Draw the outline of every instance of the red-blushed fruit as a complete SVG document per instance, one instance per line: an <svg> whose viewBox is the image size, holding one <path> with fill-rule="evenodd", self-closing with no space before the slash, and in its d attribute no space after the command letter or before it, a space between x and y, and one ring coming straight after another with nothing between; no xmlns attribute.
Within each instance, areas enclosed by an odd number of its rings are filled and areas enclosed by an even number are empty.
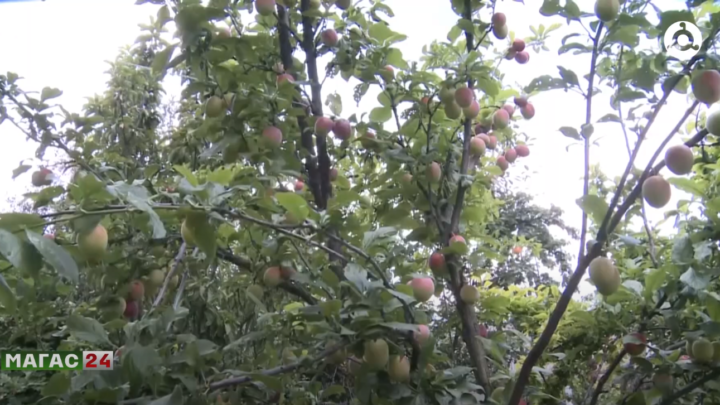
<svg viewBox="0 0 720 405"><path fill-rule="evenodd" d="M463 303L470 304L474 304L478 302L480 298L480 294L478 289L474 286L470 285L463 285L460 291L460 297Z"/></svg>
<svg viewBox="0 0 720 405"><path fill-rule="evenodd" d="M515 149L516 152L519 157L525 157L529 156L530 150L529 152L529 147L526 145L522 144L516 146Z"/></svg>
<svg viewBox="0 0 720 405"><path fill-rule="evenodd" d="M488 143L490 143L490 139L488 135L484 133L478 133L478 135L476 135L477 138L482 140L487 148Z"/></svg>
<svg viewBox="0 0 720 405"><path fill-rule="evenodd" d="M435 252L429 257L428 264L432 272L435 274L444 272L446 269L446 263L444 254L440 252Z"/></svg>
<svg viewBox="0 0 720 405"><path fill-rule="evenodd" d="M410 363L406 356L393 356L390 360L388 366L388 374L391 381L396 382L404 383L409 382L410 378Z"/></svg>
<svg viewBox="0 0 720 405"><path fill-rule="evenodd" d="M509 164L505 157L503 156L499 156L496 161L497 166L504 172L509 168Z"/></svg>
<svg viewBox="0 0 720 405"><path fill-rule="evenodd" d="M712 104L720 100L720 73L715 70L703 70L694 74L692 78L692 90L693 94L697 100L706 104Z"/></svg>
<svg viewBox="0 0 720 405"><path fill-rule="evenodd" d="M55 240L55 234L50 233L48 234L44 234L43 237L45 237L47 239L51 240Z"/></svg>
<svg viewBox="0 0 720 405"><path fill-rule="evenodd" d="M432 278L426 277L419 277L411 280L407 283L413 288L413 294L416 299L421 302L425 302L429 300L432 296L435 290L434 282Z"/></svg>
<svg viewBox="0 0 720 405"><path fill-rule="evenodd" d="M521 108L525 107L528 103L527 98L522 96L516 96L515 95L514 100L515 105Z"/></svg>
<svg viewBox="0 0 720 405"><path fill-rule="evenodd" d="M514 148L510 148L505 151L504 156L507 162L512 163L516 160L518 155L516 150Z"/></svg>
<svg viewBox="0 0 720 405"><path fill-rule="evenodd" d="M352 133L352 130L350 122L344 119L339 119L334 122L334 125L332 130L335 137L341 140L346 140L350 138Z"/></svg>
<svg viewBox="0 0 720 405"><path fill-rule="evenodd" d="M627 353L631 356L637 356L641 354L645 351L647 340L644 334L640 333L633 333L629 335L643 343L624 343L624 347Z"/></svg>
<svg viewBox="0 0 720 405"><path fill-rule="evenodd" d="M509 115L507 111L503 109L498 109L493 115L492 121L495 128L502 129L507 127L509 122Z"/></svg>
<svg viewBox="0 0 720 405"><path fill-rule="evenodd" d="M384 368L388 362L389 358L389 348L387 342L381 338L376 340L365 341L364 346L363 360L371 369L376 370Z"/></svg>
<svg viewBox="0 0 720 405"><path fill-rule="evenodd" d="M486 147L485 142L478 136L474 136L470 141L470 152L475 156L481 156L485 153Z"/></svg>
<svg viewBox="0 0 720 405"><path fill-rule="evenodd" d="M496 13L492 16L491 21L494 26L505 26L506 24L506 17L504 13L499 12L497 13Z"/></svg>
<svg viewBox="0 0 720 405"><path fill-rule="evenodd" d="M206 116L212 118L219 117L224 114L226 110L223 99L219 97L215 96L211 96L206 102L205 107L205 112Z"/></svg>
<svg viewBox="0 0 720 405"><path fill-rule="evenodd" d="M265 139L266 144L272 147L278 147L282 144L283 136L282 131L278 128L273 126L269 126L264 129L261 136Z"/></svg>
<svg viewBox="0 0 720 405"><path fill-rule="evenodd" d="M413 177L410 173L404 173L401 179L403 183L407 184L411 184Z"/></svg>
<svg viewBox="0 0 720 405"><path fill-rule="evenodd" d="M139 280L134 280L136 281L131 282L129 290L129 297L133 300L141 300L143 297L145 293L145 288L143 283Z"/></svg>
<svg viewBox="0 0 720 405"><path fill-rule="evenodd" d="M430 182L436 182L440 180L441 174L441 169L440 165L436 162L432 162L431 164L427 166L426 173L427 177L432 181Z"/></svg>
<svg viewBox="0 0 720 405"><path fill-rule="evenodd" d="M671 195L671 188L669 182L659 175L654 175L645 180L642 186L642 194L647 204L654 208L662 208L670 201Z"/></svg>
<svg viewBox="0 0 720 405"><path fill-rule="evenodd" d="M477 124L474 128L474 133L478 135L481 134L485 134L492 129L488 126L484 126L483 124Z"/></svg>
<svg viewBox="0 0 720 405"><path fill-rule="evenodd" d="M514 114L515 110L515 106L509 104L505 104L502 108L503 109L507 112L510 117Z"/></svg>
<svg viewBox="0 0 720 405"><path fill-rule="evenodd" d="M479 102L478 104L477 100L473 100L470 106L466 108L463 108L463 114L466 119L473 119L477 117L479 115L480 109Z"/></svg>
<svg viewBox="0 0 720 405"><path fill-rule="evenodd" d="M478 324L477 329L477 334L482 337L485 338L489 337L488 336L488 331L487 327L483 324Z"/></svg>
<svg viewBox="0 0 720 405"><path fill-rule="evenodd" d="M284 73L277 76L277 82L279 85L285 83L285 82L294 83L294 79L293 76L287 73Z"/></svg>
<svg viewBox="0 0 720 405"><path fill-rule="evenodd" d="M525 45L526 47L525 41L521 39L515 39L512 44L512 50L514 50L516 52L521 52L525 50Z"/></svg>
<svg viewBox="0 0 720 405"><path fill-rule="evenodd" d="M460 87L455 92L455 101L460 108L466 108L470 106L475 98L475 94L474 94L473 90L467 87Z"/></svg>
<svg viewBox="0 0 720 405"><path fill-rule="evenodd" d="M430 103L431 100L430 99L428 96L425 96L421 98L420 103L425 107L427 107Z"/></svg>
<svg viewBox="0 0 720 405"><path fill-rule="evenodd" d="M303 190L305 185L303 181L301 180L297 180L294 184L294 190L299 192Z"/></svg>
<svg viewBox="0 0 720 405"><path fill-rule="evenodd" d="M679 360L684 361L690 361L691 359L691 357L687 355L684 355L680 356Z"/></svg>
<svg viewBox="0 0 720 405"><path fill-rule="evenodd" d="M523 246L515 246L514 248L513 246L512 252L517 255L522 253L523 248L521 247Z"/></svg>
<svg viewBox="0 0 720 405"><path fill-rule="evenodd" d="M497 138L495 135L489 134L488 137L489 142L486 142L486 147L491 150L492 150L496 149L497 145Z"/></svg>
<svg viewBox="0 0 720 405"><path fill-rule="evenodd" d="M334 47L337 45L338 41L338 37L337 32L333 29L327 29L321 32L321 39L324 45L328 46L329 47Z"/></svg>
<svg viewBox="0 0 720 405"><path fill-rule="evenodd" d="M255 0L255 7L258 13L264 16L272 15L275 9L276 4L276 0Z"/></svg>
<svg viewBox="0 0 720 405"><path fill-rule="evenodd" d="M107 231L102 225L98 224L91 232L78 235L78 239L77 240L79 249L86 257L95 259L103 256L107 250L108 244L108 236Z"/></svg>
<svg viewBox="0 0 720 405"><path fill-rule="evenodd" d="M282 279L287 280L288 280L292 279L297 272L294 268L285 266L281 266L283 267L280 267L280 274Z"/></svg>
<svg viewBox="0 0 720 405"><path fill-rule="evenodd" d="M525 51L517 52L515 56L515 61L519 63L520 64L524 64L528 62L530 57L529 53Z"/></svg>
<svg viewBox="0 0 720 405"><path fill-rule="evenodd" d="M527 102L526 106L521 108L521 114L525 119L529 119L533 118L535 114L535 110L533 105Z"/></svg>
<svg viewBox="0 0 720 405"><path fill-rule="evenodd" d="M318 117L315 123L315 127L314 127L316 135L324 138L333 130L334 126L334 122L330 118L326 117Z"/></svg>
<svg viewBox="0 0 720 405"><path fill-rule="evenodd" d="M266 269L263 275L263 281L266 286L271 287L277 287L282 281L281 271L279 267L271 267Z"/></svg>
<svg viewBox="0 0 720 405"><path fill-rule="evenodd" d="M621 280L619 272L611 260L605 257L597 257L591 261L588 270L589 277L600 294L607 296L614 294L619 288L621 284Z"/></svg>
<svg viewBox="0 0 720 405"><path fill-rule="evenodd" d="M506 38L508 38L507 37L509 33L509 29L507 25L504 25L500 26L493 26L492 31L494 36L498 39L502 40ZM509 53L514 53L514 51L509 51Z"/></svg>
<svg viewBox="0 0 720 405"><path fill-rule="evenodd" d="M677 175L682 175L689 174L692 170L694 162L694 156L691 148L684 145L676 145L667 149L665 155L665 161L668 168L671 172Z"/></svg>
<svg viewBox="0 0 720 405"><path fill-rule="evenodd" d="M335 168L331 168L329 172L329 178L331 182L335 182L338 177L338 170Z"/></svg>
<svg viewBox="0 0 720 405"><path fill-rule="evenodd" d="M53 175L51 171L45 168L41 168L41 169L32 173L31 180L33 186L38 187L47 186L52 184L52 179Z"/></svg>
<svg viewBox="0 0 720 405"><path fill-rule="evenodd" d="M360 142L362 146L366 149L371 149L377 146L376 138L376 134L375 133L371 131L367 131L361 138L360 136Z"/></svg>
<svg viewBox="0 0 720 405"><path fill-rule="evenodd" d="M131 320L137 317L139 313L139 304L137 301L133 300L128 300L126 304L126 307L123 316Z"/></svg>
<svg viewBox="0 0 720 405"><path fill-rule="evenodd" d="M395 73L393 67L389 65L387 65L379 69L379 74L384 81L386 82L390 82L394 80L395 78Z"/></svg>
<svg viewBox="0 0 720 405"><path fill-rule="evenodd" d="M418 344L422 345L430 337L431 333L427 325L424 325L420 324L422 325L417 325L417 331L413 333L414 338Z"/></svg>
<svg viewBox="0 0 720 405"><path fill-rule="evenodd" d="M466 246L466 242L464 238L460 235L453 235L449 240L449 246L452 247L462 247Z"/></svg>

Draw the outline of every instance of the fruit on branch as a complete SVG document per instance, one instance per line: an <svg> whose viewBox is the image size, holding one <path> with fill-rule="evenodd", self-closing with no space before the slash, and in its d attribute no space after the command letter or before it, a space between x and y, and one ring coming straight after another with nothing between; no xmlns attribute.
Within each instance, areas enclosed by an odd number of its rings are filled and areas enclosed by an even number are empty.
<svg viewBox="0 0 720 405"><path fill-rule="evenodd" d="M466 108L463 109L463 114L466 119L473 119L477 117L479 115L480 109L479 102L478 104L477 100L473 100L470 106Z"/></svg>
<svg viewBox="0 0 720 405"><path fill-rule="evenodd" d="M87 258L101 258L105 253L108 246L108 235L104 226L98 224L92 231L85 233L79 234L77 242L80 250Z"/></svg>
<svg viewBox="0 0 720 405"><path fill-rule="evenodd" d="M338 170L335 168L331 168L329 171L329 180L332 182L336 181L338 177Z"/></svg>
<svg viewBox="0 0 720 405"><path fill-rule="evenodd" d="M511 118L515 111L515 106L508 104L504 104L506 105L503 105L502 109L506 111Z"/></svg>
<svg viewBox="0 0 720 405"><path fill-rule="evenodd" d="M217 32L217 36L220 38L226 39L231 37L231 33L229 29L225 28L219 28Z"/></svg>
<svg viewBox="0 0 720 405"><path fill-rule="evenodd" d="M106 303L102 308L104 315L110 318L116 318L122 316L126 308L126 302L124 298L120 297L114 297Z"/></svg>
<svg viewBox="0 0 720 405"><path fill-rule="evenodd" d="M514 148L510 148L505 151L504 156L507 162L512 163L516 160L518 155L516 150Z"/></svg>
<svg viewBox="0 0 720 405"><path fill-rule="evenodd" d="M242 148L241 141L237 140L233 140L228 144L226 146L222 152L222 158L224 163L229 164L236 162L240 154Z"/></svg>
<svg viewBox="0 0 720 405"><path fill-rule="evenodd" d="M460 291L460 296L463 303L468 304L474 304L478 302L480 298L480 294L478 289L474 286L465 284L467 285L463 285Z"/></svg>
<svg viewBox="0 0 720 405"><path fill-rule="evenodd" d="M41 169L32 173L31 180L32 185L36 187L48 186L48 185L52 184L53 172L46 168L41 168Z"/></svg>
<svg viewBox="0 0 720 405"><path fill-rule="evenodd" d="M427 166L426 173L427 176L430 181L434 183L439 181L441 176L441 169L440 165L436 162L432 162L431 164Z"/></svg>
<svg viewBox="0 0 720 405"><path fill-rule="evenodd" d="M413 179L413 176L409 173L404 173L401 179L403 183L407 184L411 184Z"/></svg>
<svg viewBox="0 0 720 405"><path fill-rule="evenodd" d="M196 245L196 242L194 232L187 223L187 219L182 222L181 229L181 235L183 240L188 246L192 246Z"/></svg>
<svg viewBox="0 0 720 405"><path fill-rule="evenodd" d="M659 175L655 175L647 178L642 185L642 195L647 204L654 208L662 208L668 203L671 197L671 188L669 182Z"/></svg>
<svg viewBox="0 0 720 405"><path fill-rule="evenodd" d="M478 135L483 134L485 134L491 129L488 125L487 127L480 123L481 124L477 124L474 128L474 133Z"/></svg>
<svg viewBox="0 0 720 405"><path fill-rule="evenodd" d="M246 294L251 295L258 299L258 300L262 299L264 292L263 288L260 286L256 284L251 284L246 290Z"/></svg>
<svg viewBox="0 0 720 405"><path fill-rule="evenodd" d="M530 57L529 53L525 51L520 51L522 52L517 52L514 58L517 63L521 64L525 64L528 62Z"/></svg>
<svg viewBox="0 0 720 405"><path fill-rule="evenodd" d="M378 73L381 77L386 83L389 82L393 81L395 78L395 73L393 67L389 65L387 65L381 68L380 68Z"/></svg>
<svg viewBox="0 0 720 405"><path fill-rule="evenodd" d="M334 122L330 118L322 116L324 117L318 117L315 123L314 131L316 135L325 138L330 132L334 126Z"/></svg>
<svg viewBox="0 0 720 405"><path fill-rule="evenodd" d="M492 118L493 126L498 129L502 129L507 127L509 122L509 115L505 109L499 109L494 113Z"/></svg>
<svg viewBox="0 0 720 405"><path fill-rule="evenodd" d="M449 240L449 246L452 248L465 248L466 244L465 238L460 235L453 235Z"/></svg>
<svg viewBox="0 0 720 405"><path fill-rule="evenodd" d="M361 138L360 136L360 142L362 146L366 149L371 149L377 146L376 138L376 134L375 133L371 131L367 131Z"/></svg>
<svg viewBox="0 0 720 405"><path fill-rule="evenodd" d="M336 6L342 10L347 10L351 5L351 0L336 0L335 3Z"/></svg>
<svg viewBox="0 0 720 405"><path fill-rule="evenodd" d="M294 184L294 190L298 192L299 192L303 190L305 185L303 181L301 180L297 180Z"/></svg>
<svg viewBox="0 0 720 405"><path fill-rule="evenodd" d="M334 122L332 131L336 138L342 140L346 140L350 138L352 133L352 129L349 121L343 119L339 119Z"/></svg>
<svg viewBox="0 0 720 405"><path fill-rule="evenodd" d="M487 338L488 336L488 330L485 324L478 324L477 327L477 335L482 336L480 337Z"/></svg>
<svg viewBox="0 0 720 405"><path fill-rule="evenodd" d="M520 39L515 39L512 43L512 50L516 52L521 52L525 50L526 45L524 40Z"/></svg>
<svg viewBox="0 0 720 405"><path fill-rule="evenodd" d="M529 152L529 147L526 145L523 144L515 146L515 152L516 150L518 156L521 157L525 157L529 156L530 150Z"/></svg>
<svg viewBox="0 0 720 405"><path fill-rule="evenodd" d="M371 340L365 341L363 359L366 364L372 369L376 370L384 368L388 362L389 358L389 348L387 342L383 339L378 339L376 340Z"/></svg>
<svg viewBox="0 0 720 405"><path fill-rule="evenodd" d="M509 49L506 54L504 58L507 60L513 60L517 54L518 53L511 49Z"/></svg>
<svg viewBox="0 0 720 405"><path fill-rule="evenodd" d="M280 273L283 280L289 280L293 278L297 272L294 268L285 266L281 266L280 269Z"/></svg>
<svg viewBox="0 0 720 405"><path fill-rule="evenodd" d="M278 128L274 126L269 126L264 129L261 136L265 139L265 143L270 146L276 148L280 146L282 142L283 136L282 131Z"/></svg>
<svg viewBox="0 0 720 405"><path fill-rule="evenodd" d="M321 6L321 1L319 0L310 0L309 3L309 9L312 10L318 10Z"/></svg>
<svg viewBox="0 0 720 405"><path fill-rule="evenodd" d="M43 234L43 237L50 240L55 240L55 234L49 233L47 234Z"/></svg>
<svg viewBox="0 0 720 405"><path fill-rule="evenodd" d="M414 332L413 333L414 338L419 345L423 345L431 335L430 331L427 325L426 325L420 324L422 325L417 325L418 331Z"/></svg>
<svg viewBox="0 0 720 405"><path fill-rule="evenodd" d="M255 7L257 12L263 16L267 16L272 15L275 9L276 4L276 0L255 0Z"/></svg>
<svg viewBox="0 0 720 405"><path fill-rule="evenodd" d="M522 246L514 246L512 249L512 253L517 255L521 254L523 249Z"/></svg>
<svg viewBox="0 0 720 405"><path fill-rule="evenodd" d="M428 277L418 277L411 280L407 283L413 288L413 294L416 299L421 302L427 302L434 293L435 287L433 279Z"/></svg>
<svg viewBox="0 0 720 405"><path fill-rule="evenodd" d="M447 85L446 85L441 88L441 89L439 93L439 97L442 103L447 104L449 104L455 102L455 93L456 89Z"/></svg>
<svg viewBox="0 0 720 405"><path fill-rule="evenodd" d="M620 4L619 0L596 0L595 8L594 8L596 16L602 21L607 23L613 21L618 17L620 8Z"/></svg>
<svg viewBox="0 0 720 405"><path fill-rule="evenodd" d="M706 128L709 133L716 136L720 136L720 111L715 111L708 114L706 118Z"/></svg>
<svg viewBox="0 0 720 405"><path fill-rule="evenodd" d="M486 145L488 149L493 150L497 147L497 137L493 135L488 135L488 142L486 142Z"/></svg>
<svg viewBox="0 0 720 405"><path fill-rule="evenodd" d="M143 283L139 280L135 280L130 284L129 289L129 297L133 300L141 300L143 297L145 293L145 288Z"/></svg>
<svg viewBox="0 0 720 405"><path fill-rule="evenodd" d="M475 156L479 156L477 157L484 155L486 148L485 142L478 136L474 136L470 141L470 152Z"/></svg>
<svg viewBox="0 0 720 405"><path fill-rule="evenodd" d="M472 89L465 87L461 87L456 90L454 95L455 101L460 108L466 108L470 106L475 99L475 95Z"/></svg>
<svg viewBox="0 0 720 405"><path fill-rule="evenodd" d="M711 342L704 338L698 338L692 345L692 357L696 362L701 363L707 363L711 362L714 356L714 351L713 346Z"/></svg>
<svg viewBox="0 0 720 405"><path fill-rule="evenodd" d="M528 103L523 107L521 109L521 114L525 119L529 119L533 118L535 114L535 110L533 105L529 103Z"/></svg>
<svg viewBox="0 0 720 405"><path fill-rule="evenodd" d="M409 382L410 378L410 363L406 356L392 356L389 361L388 370L388 374L391 381L396 382L404 383Z"/></svg>
<svg viewBox="0 0 720 405"><path fill-rule="evenodd" d="M697 100L708 105L712 104L720 100L720 72L713 70L701 70L692 75L692 90L693 94Z"/></svg>
<svg viewBox="0 0 720 405"><path fill-rule="evenodd" d="M682 175L689 174L692 170L694 162L694 156L691 148L684 145L676 145L667 149L665 155L665 161L668 168L671 172L677 175Z"/></svg>
<svg viewBox="0 0 720 405"><path fill-rule="evenodd" d="M654 374L652 380L653 384L658 390L668 392L672 391L673 387L673 379L672 375L663 372L659 372Z"/></svg>
<svg viewBox="0 0 720 405"><path fill-rule="evenodd" d="M338 37L337 32L333 29L327 29L321 32L321 39L324 45L328 46L329 47L334 47L337 45L338 41Z"/></svg>
<svg viewBox="0 0 720 405"><path fill-rule="evenodd" d="M277 287L282 281L281 271L279 267L270 267L265 270L263 277L263 281L266 286L271 287Z"/></svg>
<svg viewBox="0 0 720 405"><path fill-rule="evenodd" d="M502 40L508 37L509 29L507 25L503 25L501 26L493 26L492 31L494 36L498 39Z"/></svg>
<svg viewBox="0 0 720 405"><path fill-rule="evenodd" d="M277 76L277 84L280 85L286 82L293 83L294 83L294 78L291 74L285 73L284 73Z"/></svg>
<svg viewBox="0 0 720 405"><path fill-rule="evenodd" d="M509 168L509 164L505 157L503 156L499 156L496 161L496 165L504 172Z"/></svg>
<svg viewBox="0 0 720 405"><path fill-rule="evenodd" d="M446 272L446 262L444 254L440 252L433 252L429 258L428 263L431 270L434 274Z"/></svg>
<svg viewBox="0 0 720 405"><path fill-rule="evenodd" d="M506 24L506 17L504 13L498 12L496 13L494 13L494 14L491 18L492 25L497 26L505 26Z"/></svg>
<svg viewBox="0 0 720 405"><path fill-rule="evenodd" d="M482 133L477 133L479 134L475 136L479 139L482 140L486 147L487 147L487 145L490 141L489 137L487 134L480 132Z"/></svg>
<svg viewBox="0 0 720 405"><path fill-rule="evenodd" d="M527 98L523 96L516 96L515 95L514 100L515 105L521 108L525 107L528 103Z"/></svg>
<svg viewBox="0 0 720 405"><path fill-rule="evenodd" d="M635 332L629 335L641 343L636 343L628 342L624 343L624 348L630 356L639 356L645 351L647 340L646 336L644 334Z"/></svg>
<svg viewBox="0 0 720 405"><path fill-rule="evenodd" d="M337 365L342 364L347 358L347 351L344 347L334 352L326 358L326 362L330 364ZM326 344L326 350L336 346L338 343L334 341L331 341Z"/></svg>
<svg viewBox="0 0 720 405"><path fill-rule="evenodd" d="M453 101L445 104L444 107L444 111L447 117L451 119L458 119L462 115L463 111L457 103L453 100Z"/></svg>
<svg viewBox="0 0 720 405"><path fill-rule="evenodd" d="M163 284L165 277L165 272L161 270L157 269L151 271L148 277L148 280L151 286L155 288L159 287Z"/></svg>
<svg viewBox="0 0 720 405"><path fill-rule="evenodd" d="M611 295L617 291L621 283L620 275L618 270L610 259L603 257L597 257L591 261L588 272L591 280L599 293L605 296Z"/></svg>
<svg viewBox="0 0 720 405"><path fill-rule="evenodd" d="M174 275L169 279L168 286L172 289L176 288L179 284L179 277L178 275Z"/></svg>
<svg viewBox="0 0 720 405"><path fill-rule="evenodd" d="M126 307L123 316L130 319L133 319L137 317L139 313L139 304L137 301L133 300L128 300L126 304Z"/></svg>
<svg viewBox="0 0 720 405"><path fill-rule="evenodd" d="M224 100L217 96L211 96L206 102L205 109L205 113L207 117L214 118L218 117L224 114L226 111Z"/></svg>

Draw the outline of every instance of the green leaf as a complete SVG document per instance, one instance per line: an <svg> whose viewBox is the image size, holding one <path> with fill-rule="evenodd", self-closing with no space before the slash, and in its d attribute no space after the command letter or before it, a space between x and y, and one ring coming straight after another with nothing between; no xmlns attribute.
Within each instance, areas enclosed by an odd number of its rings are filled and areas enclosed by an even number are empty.
<svg viewBox="0 0 720 405"><path fill-rule="evenodd" d="M66 324L68 332L77 339L86 342L99 346L113 346L111 342L109 341L107 333L103 327L97 320L81 316L76 314L71 314L66 320Z"/></svg>
<svg viewBox="0 0 720 405"><path fill-rule="evenodd" d="M23 268L22 242L14 234L3 229L0 229L0 254L15 267L19 269Z"/></svg>
<svg viewBox="0 0 720 405"><path fill-rule="evenodd" d="M570 86L579 87L579 83L577 75L572 71L565 68L561 66L557 66L560 75L563 80Z"/></svg>
<svg viewBox="0 0 720 405"><path fill-rule="evenodd" d="M562 127L558 130L565 136L574 139L579 140L583 140L579 133L575 128L569 127Z"/></svg>
<svg viewBox="0 0 720 405"><path fill-rule="evenodd" d="M705 274L701 274L696 271L690 266L687 271L680 276L680 281L692 288L699 291L703 290L707 287L710 282L710 276Z"/></svg>
<svg viewBox="0 0 720 405"><path fill-rule="evenodd" d="M55 268L59 275L70 281L70 283L77 284L79 280L79 270L76 263L68 252L53 241L27 229L26 234L29 242L38 250L48 264Z"/></svg>
<svg viewBox="0 0 720 405"><path fill-rule="evenodd" d="M320 396L321 399L325 399L335 395L344 395L346 391L345 389L346 388L341 385L333 385L322 391L322 393Z"/></svg>
<svg viewBox="0 0 720 405"><path fill-rule="evenodd" d="M153 368L162 364L162 359L154 348L137 345L132 347L127 354L132 361L133 366L141 373L146 376L152 376Z"/></svg>
<svg viewBox="0 0 720 405"><path fill-rule="evenodd" d="M46 223L38 214L16 213L5 213L0 215L0 228L5 229L11 232L14 232L28 228L36 227Z"/></svg>
<svg viewBox="0 0 720 405"><path fill-rule="evenodd" d="M702 185L695 181L689 178L681 177L673 177L666 179L670 184L681 190L689 193L694 195L698 197L703 197L705 193L705 189Z"/></svg>
<svg viewBox="0 0 720 405"><path fill-rule="evenodd" d="M576 202L581 209L589 216L592 218L595 223L599 226L602 222L609 208L607 203L601 198L595 195L586 195L576 200Z"/></svg>
<svg viewBox="0 0 720 405"><path fill-rule="evenodd" d="M176 171L186 179L192 186L196 187L200 184L199 183L197 179L190 169L185 166L181 165L177 165L173 166L173 167L175 171Z"/></svg>
<svg viewBox="0 0 720 405"><path fill-rule="evenodd" d="M408 36L392 31L388 26L386 22L379 22L370 26L368 30L368 35L373 39L377 41L382 44L386 44L400 42L404 41Z"/></svg>
<svg viewBox="0 0 720 405"><path fill-rule="evenodd" d="M409 67L408 63L404 60L402 52L398 49L394 48L390 48L386 56L386 60L387 64L397 67L401 69L408 69Z"/></svg>
<svg viewBox="0 0 720 405"><path fill-rule="evenodd" d="M14 293L10 286L7 283L4 277L0 273L0 302L6 310L8 312L14 312L17 307L17 301Z"/></svg>
<svg viewBox="0 0 720 405"><path fill-rule="evenodd" d="M182 389L180 385L176 385L172 393L170 394L154 400L147 405L184 405L184 397Z"/></svg>
<svg viewBox="0 0 720 405"><path fill-rule="evenodd" d="M608 40L612 43L621 43L625 45L631 47L636 47L639 43L639 35L640 27L636 25L625 25L612 30L608 36Z"/></svg>
<svg viewBox="0 0 720 405"><path fill-rule="evenodd" d="M688 10L671 10L660 13L660 22L657 28L658 32L663 33L674 23L682 21L687 21L697 26L695 17L692 11Z"/></svg>
<svg viewBox="0 0 720 405"><path fill-rule="evenodd" d="M688 235L684 235L675 239L673 244L671 257L674 263L679 264L688 264L692 263L694 255L694 251L692 241Z"/></svg>
<svg viewBox="0 0 720 405"><path fill-rule="evenodd" d="M146 188L140 185L129 185L125 183L118 183L108 187L108 191L115 196L124 198L132 205L136 208L148 214L153 231L153 239L161 239L166 237L166 231L162 222L159 216L149 204L150 196Z"/></svg>
<svg viewBox="0 0 720 405"><path fill-rule="evenodd" d="M306 200L301 195L290 192L276 193L276 198L279 204L290 213L294 220L301 222L305 220L309 214L310 210Z"/></svg>
<svg viewBox="0 0 720 405"><path fill-rule="evenodd" d="M186 216L186 225L191 231L198 248L209 258L215 258L217 251L217 239L215 227L208 221L208 216L203 212L193 211Z"/></svg>
<svg viewBox="0 0 720 405"><path fill-rule="evenodd" d="M337 116L341 115L343 108L342 99L340 95L336 93L328 95L326 99L325 105L329 107L330 111Z"/></svg>
<svg viewBox="0 0 720 405"><path fill-rule="evenodd" d="M152 62L151 67L152 72L155 76L159 74L164 75L168 64L177 45L171 45L156 54Z"/></svg>
<svg viewBox="0 0 720 405"><path fill-rule="evenodd" d="M390 107L377 107L372 109L369 115L369 119L374 122L384 123L392 118L392 111Z"/></svg>
<svg viewBox="0 0 720 405"><path fill-rule="evenodd" d="M28 165L21 165L14 169L13 172L12 179L14 179L26 172L32 168L32 166Z"/></svg>
<svg viewBox="0 0 720 405"><path fill-rule="evenodd" d="M720 296L714 293L708 292L705 297L704 301L708 314L712 320L716 322L720 322Z"/></svg>
<svg viewBox="0 0 720 405"><path fill-rule="evenodd" d="M51 99L56 98L62 95L63 93L62 91L56 88L55 88L46 87L42 89L41 94L41 101L44 102Z"/></svg>
<svg viewBox="0 0 720 405"><path fill-rule="evenodd" d="M53 374L44 386L42 390L42 395L46 397L58 397L63 395L67 393L70 388L71 384L71 380L70 376L63 372L58 372Z"/></svg>

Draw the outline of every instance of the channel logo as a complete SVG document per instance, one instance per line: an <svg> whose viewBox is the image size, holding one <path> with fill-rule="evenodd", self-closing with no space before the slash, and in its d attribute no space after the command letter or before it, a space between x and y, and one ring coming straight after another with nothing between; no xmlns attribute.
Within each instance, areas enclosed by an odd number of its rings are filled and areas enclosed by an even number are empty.
<svg viewBox="0 0 720 405"><path fill-rule="evenodd" d="M696 25L688 21L679 21L671 25L665 32L663 36L663 48L667 55L675 58L679 60L688 60L698 53L703 40L701 31Z"/></svg>

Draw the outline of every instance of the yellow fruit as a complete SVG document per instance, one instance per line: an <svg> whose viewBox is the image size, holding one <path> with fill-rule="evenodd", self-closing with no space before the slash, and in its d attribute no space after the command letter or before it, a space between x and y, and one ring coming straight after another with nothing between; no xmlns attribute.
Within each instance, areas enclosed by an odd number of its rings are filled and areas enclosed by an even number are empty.
<svg viewBox="0 0 720 405"><path fill-rule="evenodd" d="M181 226L181 235L184 242L189 246L194 246L196 243L193 232L187 224L187 221L183 221L182 225Z"/></svg>
<svg viewBox="0 0 720 405"><path fill-rule="evenodd" d="M225 101L221 98L216 96L212 96L207 100L206 105L206 109L205 111L207 116L212 118L221 116L225 111Z"/></svg>
<svg viewBox="0 0 720 405"><path fill-rule="evenodd" d="M377 370L384 368L388 362L389 358L389 348L387 342L381 338L376 340L366 341L364 345L364 350L363 361L371 368Z"/></svg>
<svg viewBox="0 0 720 405"><path fill-rule="evenodd" d="M464 303L469 304L474 304L479 301L480 296L479 291L475 286L469 285L465 285L461 288L460 293L461 299Z"/></svg>
<svg viewBox="0 0 720 405"><path fill-rule="evenodd" d="M700 338L695 341L692 346L692 355L693 359L700 363L706 363L711 362L714 356L713 344L705 338Z"/></svg>
<svg viewBox="0 0 720 405"><path fill-rule="evenodd" d="M410 381L410 363L406 356L393 356L389 362L388 369L388 373L391 381L404 383Z"/></svg>
<svg viewBox="0 0 720 405"><path fill-rule="evenodd" d="M461 116L463 111L462 110L454 101L452 101L445 104L444 109L447 118L453 119L457 119Z"/></svg>
<svg viewBox="0 0 720 405"><path fill-rule="evenodd" d="M589 270L589 274L590 278L600 293L605 296L611 295L617 291L621 283L619 272L610 259L603 257L597 257L590 263Z"/></svg>
<svg viewBox="0 0 720 405"><path fill-rule="evenodd" d="M84 234L78 235L78 247L88 258L99 258L103 256L107 249L108 243L108 235L106 230L103 226L98 224L91 232Z"/></svg>
<svg viewBox="0 0 720 405"><path fill-rule="evenodd" d="M165 277L165 273L161 270L157 269L152 271L151 272L148 277L148 280L151 286L156 288L162 285L164 281Z"/></svg>
<svg viewBox="0 0 720 405"><path fill-rule="evenodd" d="M620 5L618 0L597 0L595 6L595 14L601 21L606 22L610 22L616 19L619 13Z"/></svg>

